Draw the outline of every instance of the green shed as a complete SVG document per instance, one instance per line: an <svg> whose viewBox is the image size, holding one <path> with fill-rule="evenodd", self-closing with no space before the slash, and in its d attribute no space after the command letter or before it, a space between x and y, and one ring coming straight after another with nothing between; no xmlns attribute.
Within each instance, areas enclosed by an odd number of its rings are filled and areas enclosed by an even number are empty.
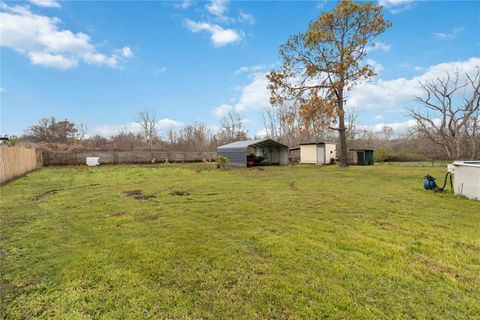
<svg viewBox="0 0 480 320"><path fill-rule="evenodd" d="M374 163L374 149L352 148L350 149L349 150L349 161L351 164L362 165L373 165Z"/></svg>

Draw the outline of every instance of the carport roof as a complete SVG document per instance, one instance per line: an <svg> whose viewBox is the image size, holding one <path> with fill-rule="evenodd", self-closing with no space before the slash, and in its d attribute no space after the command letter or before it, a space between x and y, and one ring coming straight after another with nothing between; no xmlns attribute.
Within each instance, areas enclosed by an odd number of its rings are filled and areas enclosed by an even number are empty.
<svg viewBox="0 0 480 320"><path fill-rule="evenodd" d="M256 139L258 140L253 140L237 141L229 144L223 145L218 147L219 150L227 150L231 149L238 150L246 150L247 148L251 146L253 147L257 146L264 147L279 147L288 148L287 146L270 139Z"/></svg>

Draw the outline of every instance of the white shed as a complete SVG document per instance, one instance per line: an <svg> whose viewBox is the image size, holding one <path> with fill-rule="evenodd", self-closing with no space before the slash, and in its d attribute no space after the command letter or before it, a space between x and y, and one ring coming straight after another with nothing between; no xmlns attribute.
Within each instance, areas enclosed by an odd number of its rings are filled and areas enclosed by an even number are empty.
<svg viewBox="0 0 480 320"><path fill-rule="evenodd" d="M300 143L300 163L309 164L327 164L334 163L336 158L336 144L328 142L310 142L308 143Z"/></svg>

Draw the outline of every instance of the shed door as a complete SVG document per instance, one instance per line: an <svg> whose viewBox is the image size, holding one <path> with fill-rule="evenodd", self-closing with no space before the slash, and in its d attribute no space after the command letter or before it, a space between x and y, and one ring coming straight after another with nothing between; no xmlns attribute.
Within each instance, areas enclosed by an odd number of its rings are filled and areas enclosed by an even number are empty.
<svg viewBox="0 0 480 320"><path fill-rule="evenodd" d="M374 161L373 155L373 151L365 151L365 164L368 165L373 165Z"/></svg>
<svg viewBox="0 0 480 320"><path fill-rule="evenodd" d="M357 154L357 164L359 165L363 165L367 164L365 162L365 152L361 151L358 151Z"/></svg>
<svg viewBox="0 0 480 320"><path fill-rule="evenodd" d="M325 146L323 145L317 145L317 164L324 164L325 162Z"/></svg>

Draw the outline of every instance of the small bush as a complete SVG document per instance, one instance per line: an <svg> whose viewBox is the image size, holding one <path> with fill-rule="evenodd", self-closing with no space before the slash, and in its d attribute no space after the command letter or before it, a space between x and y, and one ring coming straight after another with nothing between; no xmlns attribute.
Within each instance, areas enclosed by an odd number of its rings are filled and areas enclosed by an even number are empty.
<svg viewBox="0 0 480 320"><path fill-rule="evenodd" d="M227 157L223 156L218 156L217 159L217 167L221 168L225 168L226 163L230 162L229 161L229 159Z"/></svg>
<svg viewBox="0 0 480 320"><path fill-rule="evenodd" d="M374 157L375 161L380 162L410 162L425 161L429 159L423 155L406 151L397 151L389 149L377 149L374 153Z"/></svg>

